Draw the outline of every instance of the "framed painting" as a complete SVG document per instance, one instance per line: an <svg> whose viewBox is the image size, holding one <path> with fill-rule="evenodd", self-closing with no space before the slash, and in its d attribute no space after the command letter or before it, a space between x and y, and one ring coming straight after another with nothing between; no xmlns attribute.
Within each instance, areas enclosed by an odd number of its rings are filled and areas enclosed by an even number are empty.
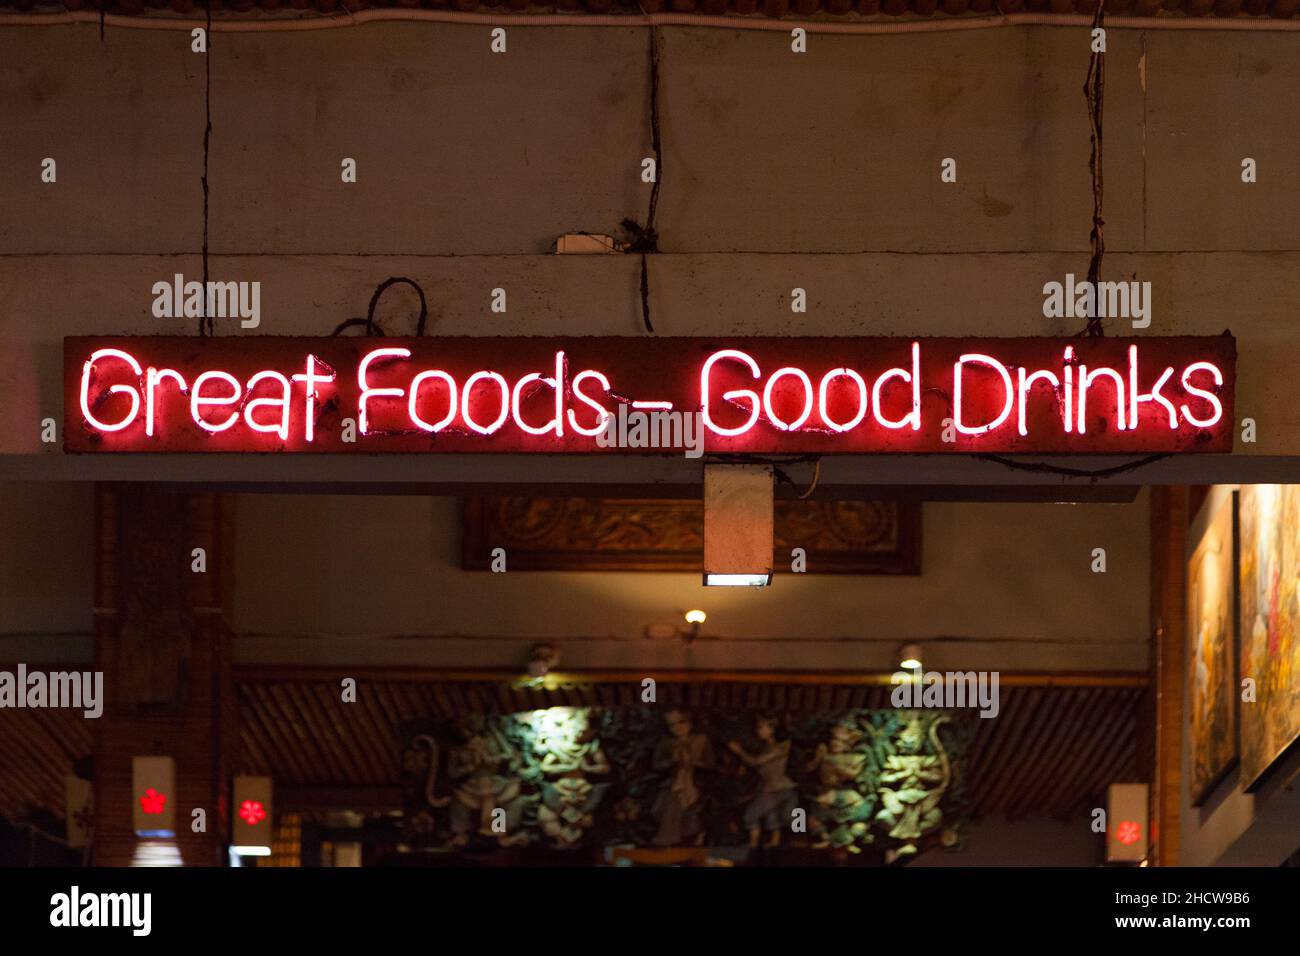
<svg viewBox="0 0 1300 956"><path fill-rule="evenodd" d="M1255 700L1242 700L1240 711L1242 782L1247 791L1257 789L1268 771L1300 738L1300 640L1297 635L1300 613L1297 577L1300 572L1300 485L1246 485L1240 491L1240 681L1252 680Z"/></svg>
<svg viewBox="0 0 1300 956"><path fill-rule="evenodd" d="M1190 778L1192 806L1200 806L1238 761L1236 698L1237 617L1236 600L1236 494L1231 493L1209 500L1199 523L1201 532L1188 563L1187 576L1188 679L1190 710Z"/></svg>
<svg viewBox="0 0 1300 956"><path fill-rule="evenodd" d="M700 572L703 561L703 508L701 500L494 496L465 498L463 560L465 569L488 569L493 549L505 548L511 570ZM807 555L806 573L867 574L920 574L921 504L913 502L853 500L829 501L779 500L775 502L775 569L790 568L792 548L803 547Z"/></svg>

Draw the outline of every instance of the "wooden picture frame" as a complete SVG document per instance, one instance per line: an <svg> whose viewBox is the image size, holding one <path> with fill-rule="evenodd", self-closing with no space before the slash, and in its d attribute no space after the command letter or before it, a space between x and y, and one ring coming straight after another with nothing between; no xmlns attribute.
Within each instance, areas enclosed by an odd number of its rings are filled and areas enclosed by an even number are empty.
<svg viewBox="0 0 1300 956"><path fill-rule="evenodd" d="M1247 793L1258 789L1284 758L1300 746L1300 685L1284 675L1297 673L1300 663L1300 584L1300 485L1243 485L1239 496L1239 657L1240 679L1252 678L1256 700L1240 705L1241 783Z"/></svg>
<svg viewBox="0 0 1300 956"><path fill-rule="evenodd" d="M1187 702L1189 718L1189 781L1192 807L1201 806L1238 763L1240 758L1238 700L1238 518L1236 491L1209 497L1193 525L1187 568Z"/></svg>

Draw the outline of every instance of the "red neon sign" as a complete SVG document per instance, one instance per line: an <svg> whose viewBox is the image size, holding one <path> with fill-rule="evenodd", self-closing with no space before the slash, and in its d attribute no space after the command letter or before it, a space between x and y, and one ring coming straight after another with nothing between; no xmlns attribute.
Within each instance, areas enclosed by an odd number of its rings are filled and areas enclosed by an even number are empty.
<svg viewBox="0 0 1300 956"><path fill-rule="evenodd" d="M697 414L705 452L753 453L1074 452L1227 452L1232 450L1235 341L1227 334L1215 337L1087 338L523 338L90 337L65 339L65 449L76 452L673 452L673 447L608 445L619 417L632 413Z"/></svg>
<svg viewBox="0 0 1300 956"><path fill-rule="evenodd" d="M260 801L250 800L245 800L240 804L239 815L244 821L250 825L255 825L265 818L266 814L263 805Z"/></svg>

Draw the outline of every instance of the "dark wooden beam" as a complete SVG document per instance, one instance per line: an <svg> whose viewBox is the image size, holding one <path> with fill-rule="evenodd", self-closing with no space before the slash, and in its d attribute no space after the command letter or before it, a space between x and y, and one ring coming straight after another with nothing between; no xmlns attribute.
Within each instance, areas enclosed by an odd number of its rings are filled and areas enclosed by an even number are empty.
<svg viewBox="0 0 1300 956"><path fill-rule="evenodd" d="M1152 797L1153 860L1159 866L1177 866L1179 857L1183 699L1185 672L1186 552L1189 495L1186 486L1152 489L1151 532L1151 577L1152 627L1154 638L1153 673L1155 746Z"/></svg>
<svg viewBox="0 0 1300 956"><path fill-rule="evenodd" d="M138 844L133 825L132 757L147 755L171 755L176 761L176 847L185 865L222 865L221 847L228 829L229 757L237 729L224 610L229 590L223 553L228 527L221 496L150 484L99 486L96 511L95 665L105 676L105 709L94 730L95 865L124 866L132 864ZM207 832L194 833L190 824L194 808L207 811ZM205 550L206 572L192 571L195 548Z"/></svg>

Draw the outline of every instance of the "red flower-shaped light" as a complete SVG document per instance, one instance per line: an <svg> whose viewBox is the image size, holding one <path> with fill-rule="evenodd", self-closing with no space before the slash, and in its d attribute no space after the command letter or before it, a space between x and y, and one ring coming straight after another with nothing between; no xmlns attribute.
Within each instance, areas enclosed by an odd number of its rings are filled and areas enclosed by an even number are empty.
<svg viewBox="0 0 1300 956"><path fill-rule="evenodd" d="M145 791L144 795L140 797L140 802L144 813L149 815L162 814L166 800L166 796L156 791L154 788L150 787Z"/></svg>
<svg viewBox="0 0 1300 956"><path fill-rule="evenodd" d="M241 803L239 811L239 816L249 824L254 825L264 819L266 815L263 805L260 802L252 800L246 800Z"/></svg>
<svg viewBox="0 0 1300 956"><path fill-rule="evenodd" d="M1137 822L1131 821L1122 821L1115 827L1115 839L1125 845L1131 845L1135 843L1140 839L1141 833L1141 827Z"/></svg>

